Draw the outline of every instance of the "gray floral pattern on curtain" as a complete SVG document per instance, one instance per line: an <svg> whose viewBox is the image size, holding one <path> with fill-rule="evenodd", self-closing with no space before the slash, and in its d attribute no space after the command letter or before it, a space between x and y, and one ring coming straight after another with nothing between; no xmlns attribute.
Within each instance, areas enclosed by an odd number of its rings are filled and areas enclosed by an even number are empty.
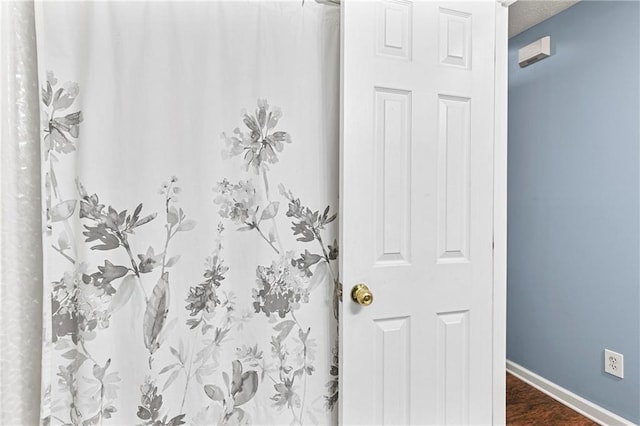
<svg viewBox="0 0 640 426"><path fill-rule="evenodd" d="M262 423L247 410L261 393L270 402L267 409L288 414L291 424L317 423L308 407L310 395L323 394L325 410L335 410L338 388L337 339L332 342L333 362L324 389L309 389L308 379L317 373L315 359L319 345L328 350L298 314L321 295L320 288L330 286L333 303L333 326L337 328L339 280L337 265L339 249L330 225L335 223L337 212L333 206L309 206L289 187L296 182L272 183L270 171L279 161L286 162L286 148L296 142L280 123L283 113L265 100L258 100L254 113L243 113L240 127L222 135L223 157L241 167L245 176L238 181L225 178L212 183L217 220L217 236L213 253L175 252L171 243L180 238L197 238L197 224L181 206L179 197L191 186L173 175L160 185L156 206L120 205L118 199L105 199L84 186L81 176L75 176L76 193L64 193L59 168L64 156L74 156L81 145L79 137L84 117L76 102L81 88L74 82L61 84L51 71L42 85L45 246L66 265L66 271L50 283L50 317L45 334L45 345L53 362L52 380L44 387L42 424L87 425L107 424L118 414L144 425L218 424L231 425ZM252 306L239 306L233 284L233 271L225 264L225 243L241 234L253 235L252 244L263 244L273 255L270 263L253 265L248 257L246 267L255 269L255 283L250 287ZM118 341L104 336L114 318L131 305L137 313L130 325L146 350L145 359L129 360L146 371L144 382L130 383L131 377L113 368L114 358L124 353L103 350ZM182 258L199 255L204 261L201 281L185 286L174 281ZM238 345L232 338L253 322L268 323L272 333ZM122 400L119 395L125 386L139 389L139 400ZM139 238L140 229L150 229L160 238L161 246ZM171 298L184 300L184 313L178 313L171 309ZM96 264L81 255L87 248L101 256ZM186 410L193 395L199 395L200 407L196 410ZM284 244L279 235L288 233L295 237L296 244ZM221 362L221 353L232 354L232 362ZM164 396L169 390L180 397L168 399Z"/></svg>

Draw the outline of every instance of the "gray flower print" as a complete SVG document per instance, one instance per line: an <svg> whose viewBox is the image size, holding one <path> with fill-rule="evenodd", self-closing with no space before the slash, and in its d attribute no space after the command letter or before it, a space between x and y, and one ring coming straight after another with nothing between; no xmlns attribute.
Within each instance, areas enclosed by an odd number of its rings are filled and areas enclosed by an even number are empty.
<svg viewBox="0 0 640 426"><path fill-rule="evenodd" d="M83 119L81 111L65 114L55 114L69 108L74 102L79 93L79 87L77 83L73 82L66 82L61 87L57 87L58 81L52 72L48 70L46 86L42 88L41 98L44 105L43 114L46 114L44 130L44 139L43 137L46 160L51 150L60 153L68 153L75 150L73 140L78 138L79 134L79 125Z"/></svg>
<svg viewBox="0 0 640 426"><path fill-rule="evenodd" d="M256 313L263 312L267 317L276 312L280 318L285 318L286 314L299 308L301 303L309 303L309 294L307 278L303 271L296 267L295 254L287 251L286 255L281 257L278 262L273 262L271 266L258 266L256 272L258 288L253 290L252 295L254 301L253 305Z"/></svg>
<svg viewBox="0 0 640 426"><path fill-rule="evenodd" d="M255 214L260 200L252 181L240 181L236 184L230 183L226 178L217 184L214 190L217 194L213 202L219 206L219 215L223 218L229 219L238 225L245 225L249 218Z"/></svg>
<svg viewBox="0 0 640 426"><path fill-rule="evenodd" d="M274 164L278 161L277 153L282 152L284 147L284 143L291 143L290 135L283 131L273 131L282 115L279 108L275 107L270 111L268 101L258 99L255 115L243 114L243 121L249 131L243 133L239 128L235 128L232 137L223 132L222 136L226 141L229 150L222 153L226 156L231 157L244 154L245 170L253 169L256 174L268 169L267 163Z"/></svg>

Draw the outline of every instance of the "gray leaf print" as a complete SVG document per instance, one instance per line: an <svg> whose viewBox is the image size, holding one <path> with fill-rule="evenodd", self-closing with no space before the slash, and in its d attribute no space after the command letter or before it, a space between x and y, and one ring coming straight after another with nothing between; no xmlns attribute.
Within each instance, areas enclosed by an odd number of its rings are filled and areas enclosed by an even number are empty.
<svg viewBox="0 0 640 426"><path fill-rule="evenodd" d="M165 273L158 281L147 304L146 310L144 316L143 329L145 346L152 355L159 347L158 337L164 325L167 316L169 303L168 298L168 291L169 287L168 280L168 273Z"/></svg>

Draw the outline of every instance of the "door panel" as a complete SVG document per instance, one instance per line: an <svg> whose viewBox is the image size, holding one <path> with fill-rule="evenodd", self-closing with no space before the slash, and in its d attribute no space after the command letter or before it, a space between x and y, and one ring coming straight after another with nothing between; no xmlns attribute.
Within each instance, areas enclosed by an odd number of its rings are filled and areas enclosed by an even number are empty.
<svg viewBox="0 0 640 426"><path fill-rule="evenodd" d="M492 318L494 87L495 3L490 1L470 2L412 2L401 0L366 2L344 0L343 5L343 76L341 220L343 301L341 308L341 398L340 417L343 424L490 424L492 420ZM368 284L375 298L371 306L360 306L350 299L351 286L360 282Z"/></svg>

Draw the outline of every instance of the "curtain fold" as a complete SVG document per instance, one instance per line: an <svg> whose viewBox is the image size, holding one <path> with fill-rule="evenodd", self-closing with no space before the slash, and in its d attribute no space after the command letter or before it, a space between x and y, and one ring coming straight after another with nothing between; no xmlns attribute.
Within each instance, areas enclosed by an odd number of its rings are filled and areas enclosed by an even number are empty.
<svg viewBox="0 0 640 426"><path fill-rule="evenodd" d="M45 2L36 4L37 49L40 89L44 245L45 343L43 347L42 422L46 424L335 424L337 393L337 302L339 281L337 240L339 60L339 8L312 2L183 2L153 3Z"/></svg>
<svg viewBox="0 0 640 426"><path fill-rule="evenodd" d="M20 425L37 424L39 420L42 313L42 256L40 188L39 103L33 2L1 2L0 7L0 27L2 46L0 93L1 103L0 190L2 201L0 217L0 365L0 425Z"/></svg>

